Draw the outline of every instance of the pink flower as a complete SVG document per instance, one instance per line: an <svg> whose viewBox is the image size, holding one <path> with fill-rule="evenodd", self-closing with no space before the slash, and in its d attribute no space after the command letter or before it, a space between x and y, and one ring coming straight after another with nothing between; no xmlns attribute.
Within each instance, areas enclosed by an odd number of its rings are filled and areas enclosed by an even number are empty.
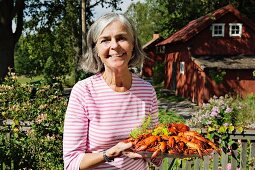
<svg viewBox="0 0 255 170"><path fill-rule="evenodd" d="M232 111L233 109L229 107L226 107L228 108L224 111L227 113L233 112Z"/></svg>
<svg viewBox="0 0 255 170"><path fill-rule="evenodd" d="M218 116L219 111L220 112L218 107L216 106L215 105L212 109L212 111L210 115L210 116L214 117Z"/></svg>
<svg viewBox="0 0 255 170"><path fill-rule="evenodd" d="M233 169L232 169L231 164L232 163L228 163L226 169L227 167L227 170L235 170ZM222 167L218 167L218 170L222 170ZM236 168L236 170L240 170L240 168Z"/></svg>

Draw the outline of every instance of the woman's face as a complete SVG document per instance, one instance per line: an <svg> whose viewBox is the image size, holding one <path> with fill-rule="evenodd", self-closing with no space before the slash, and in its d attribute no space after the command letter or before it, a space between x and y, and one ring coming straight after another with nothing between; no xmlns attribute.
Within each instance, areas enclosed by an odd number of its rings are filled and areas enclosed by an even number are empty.
<svg viewBox="0 0 255 170"><path fill-rule="evenodd" d="M131 58L134 45L130 34L129 34L127 29L125 25L121 22L117 20L111 23L106 27L105 28L99 37L97 43L96 42L96 47L98 54L98 55L105 66L106 67L112 70L119 70L128 69L128 64Z"/></svg>

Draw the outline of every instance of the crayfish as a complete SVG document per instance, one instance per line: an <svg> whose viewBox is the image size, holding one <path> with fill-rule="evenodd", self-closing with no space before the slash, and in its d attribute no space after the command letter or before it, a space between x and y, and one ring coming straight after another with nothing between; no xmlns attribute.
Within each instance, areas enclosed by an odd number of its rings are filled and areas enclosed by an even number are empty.
<svg viewBox="0 0 255 170"><path fill-rule="evenodd" d="M142 151L151 152L151 159L155 158L161 154L166 155L175 155L181 157L190 157L196 155L202 157L208 154L213 152L211 151L216 151L220 154L220 150L215 143L204 137L196 131L192 131L187 125L180 123L173 123L164 126L167 127L169 134L162 133L162 134L158 133L158 125L157 128L157 134L153 133L153 129L148 131L151 133L142 134L135 139L131 137L124 141L127 142L132 142L133 145L132 150L138 153Z"/></svg>

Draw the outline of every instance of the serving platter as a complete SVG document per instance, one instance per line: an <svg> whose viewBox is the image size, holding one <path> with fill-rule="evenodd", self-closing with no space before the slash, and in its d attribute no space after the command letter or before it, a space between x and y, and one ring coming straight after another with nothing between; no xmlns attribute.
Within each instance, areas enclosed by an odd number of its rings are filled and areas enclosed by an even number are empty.
<svg viewBox="0 0 255 170"><path fill-rule="evenodd" d="M191 158L200 157L200 155L198 154L191 154L187 155L181 154L174 154L162 153L162 152L158 154L157 157L158 158L177 158L181 159L186 158ZM136 152L141 155L145 158L151 158L151 157L153 153L154 152L144 151L139 151L141 152ZM207 153L203 153L203 156L211 155L215 152L213 151Z"/></svg>

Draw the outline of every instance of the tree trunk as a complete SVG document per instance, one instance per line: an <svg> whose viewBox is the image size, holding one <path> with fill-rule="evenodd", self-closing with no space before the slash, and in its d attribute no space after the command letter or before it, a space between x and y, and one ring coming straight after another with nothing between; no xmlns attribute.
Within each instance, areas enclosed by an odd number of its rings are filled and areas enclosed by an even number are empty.
<svg viewBox="0 0 255 170"><path fill-rule="evenodd" d="M86 0L82 0L82 10L81 15L82 15L81 19L82 29L82 55L86 54L85 53L86 43Z"/></svg>
<svg viewBox="0 0 255 170"><path fill-rule="evenodd" d="M24 0L16 0L16 1L15 5L13 0L0 0L0 83L1 83L8 72L8 68L13 69L14 67L14 49L16 44L18 40L21 35L23 27L23 18ZM15 32L13 32L12 27L13 26L12 21L16 16L16 28Z"/></svg>

